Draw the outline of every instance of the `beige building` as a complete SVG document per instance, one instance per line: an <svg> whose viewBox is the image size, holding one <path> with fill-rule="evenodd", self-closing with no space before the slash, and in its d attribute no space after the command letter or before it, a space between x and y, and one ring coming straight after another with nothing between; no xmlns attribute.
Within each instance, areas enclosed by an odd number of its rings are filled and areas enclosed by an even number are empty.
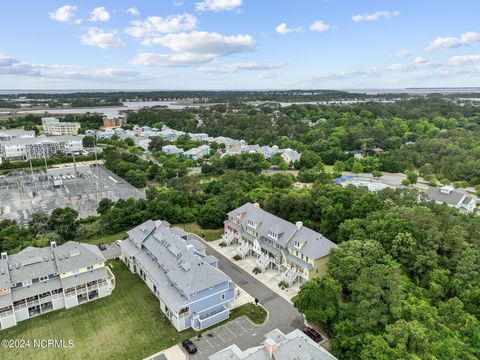
<svg viewBox="0 0 480 360"><path fill-rule="evenodd" d="M77 135L80 128L80 123L76 122L61 122L57 119L52 117L46 117L42 119L42 124L45 135L61 136L65 136L64 135L68 136Z"/></svg>

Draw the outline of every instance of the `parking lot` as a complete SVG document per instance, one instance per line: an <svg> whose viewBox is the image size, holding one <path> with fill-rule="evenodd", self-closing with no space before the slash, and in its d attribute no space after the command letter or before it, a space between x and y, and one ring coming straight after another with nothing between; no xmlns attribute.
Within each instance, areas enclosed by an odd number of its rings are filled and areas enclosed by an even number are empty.
<svg viewBox="0 0 480 360"><path fill-rule="evenodd" d="M260 338L263 340L263 334L257 333L258 327L252 323L245 317L240 317L221 326L213 330L203 333L201 337L190 339L197 347L197 353L189 355L182 346L182 349L189 359L208 359L208 356L225 348L235 343L241 347L245 336ZM261 340L257 342L260 344Z"/></svg>
<svg viewBox="0 0 480 360"><path fill-rule="evenodd" d="M120 257L121 251L119 245L118 245L114 242L113 242L109 244L104 244L106 245L106 249L101 251L103 252L102 253L107 260L115 259L116 258Z"/></svg>

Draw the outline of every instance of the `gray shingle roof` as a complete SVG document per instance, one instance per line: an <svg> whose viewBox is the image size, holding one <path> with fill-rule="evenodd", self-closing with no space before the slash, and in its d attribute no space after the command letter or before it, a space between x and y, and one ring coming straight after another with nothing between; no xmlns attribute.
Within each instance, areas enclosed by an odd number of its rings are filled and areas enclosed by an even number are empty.
<svg viewBox="0 0 480 360"><path fill-rule="evenodd" d="M90 266L96 264L104 263L105 259L103 255L95 245L79 243L77 242L69 241L54 248L55 259L58 270L58 273L63 273L72 271Z"/></svg>
<svg viewBox="0 0 480 360"><path fill-rule="evenodd" d="M75 275L60 279L62 284L64 289L65 289L83 284L97 280L108 278L108 274L105 268L101 268L90 271L85 272Z"/></svg>
<svg viewBox="0 0 480 360"><path fill-rule="evenodd" d="M61 281L57 278L51 279L45 282L41 282L33 284L29 286L16 289L12 291L12 297L13 301L21 300L30 297L47 292L54 290L61 289L62 287Z"/></svg>
<svg viewBox="0 0 480 360"><path fill-rule="evenodd" d="M439 202L448 204L454 206L458 206L464 198L465 194L461 192L454 190L447 194L448 193L442 193L439 189L431 187L426 191L427 196L433 200Z"/></svg>

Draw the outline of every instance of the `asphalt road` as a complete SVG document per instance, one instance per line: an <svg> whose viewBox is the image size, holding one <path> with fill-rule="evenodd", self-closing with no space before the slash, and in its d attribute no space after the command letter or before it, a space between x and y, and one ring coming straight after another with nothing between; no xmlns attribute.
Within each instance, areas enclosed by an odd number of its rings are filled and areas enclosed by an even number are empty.
<svg viewBox="0 0 480 360"><path fill-rule="evenodd" d="M206 250L207 254L215 256L218 260L219 268L229 276L231 280L252 296L258 299L260 304L265 307L269 314L269 317L265 324L255 327L241 335L234 338L228 341L224 341L223 347L209 350L202 346L201 356L191 356L192 359L207 359L208 355L235 343L243 350L250 347L259 346L264 339L264 334L276 328L286 333L299 328L303 328L304 320L301 314L287 301L237 265L215 250L206 242L197 237L201 241L207 246ZM212 331L216 333L223 330L224 327L229 326L230 322ZM208 331L203 337L208 336Z"/></svg>

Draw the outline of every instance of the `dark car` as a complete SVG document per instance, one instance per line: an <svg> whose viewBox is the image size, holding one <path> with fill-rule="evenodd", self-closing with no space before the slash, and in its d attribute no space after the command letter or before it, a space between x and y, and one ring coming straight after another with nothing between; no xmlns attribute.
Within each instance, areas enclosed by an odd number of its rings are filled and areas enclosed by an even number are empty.
<svg viewBox="0 0 480 360"><path fill-rule="evenodd" d="M107 248L105 244L102 243L98 245L99 249L102 250L106 250Z"/></svg>
<svg viewBox="0 0 480 360"><path fill-rule="evenodd" d="M182 342L182 346L186 349L189 354L192 354L197 352L197 348L195 344L190 340L186 340Z"/></svg>
<svg viewBox="0 0 480 360"><path fill-rule="evenodd" d="M322 335L312 328L305 326L303 330L304 333L309 337L316 342L320 342L323 338Z"/></svg>

